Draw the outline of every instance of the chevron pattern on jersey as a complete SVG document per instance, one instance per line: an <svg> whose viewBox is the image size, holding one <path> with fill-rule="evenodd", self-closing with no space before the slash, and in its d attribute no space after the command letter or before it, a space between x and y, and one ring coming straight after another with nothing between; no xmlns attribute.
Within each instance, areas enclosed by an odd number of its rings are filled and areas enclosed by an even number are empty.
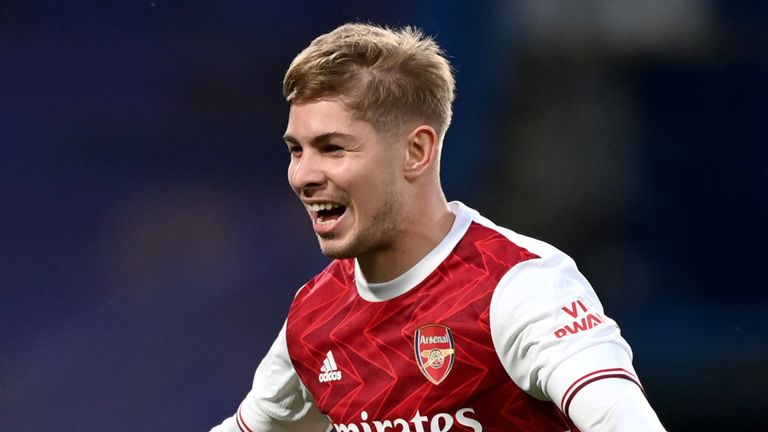
<svg viewBox="0 0 768 432"><path fill-rule="evenodd" d="M425 431L477 430L480 424L483 431L558 431L575 430L553 403L536 400L518 388L501 365L491 340L489 318L489 307L492 294L502 276L518 263L539 257L513 243L495 230L473 222L464 237L444 262L421 283L403 295L384 302L368 302L358 295L355 284L353 260L336 260L302 289L295 299L288 316L287 336L289 353L299 377L312 394L320 411L329 416L337 429L362 431L385 427L392 431L415 431L419 422ZM448 375L436 386L420 370L414 349L414 332L429 323L449 327L455 343L454 363ZM342 379L320 381L321 374L328 371L329 360L333 361Z"/></svg>

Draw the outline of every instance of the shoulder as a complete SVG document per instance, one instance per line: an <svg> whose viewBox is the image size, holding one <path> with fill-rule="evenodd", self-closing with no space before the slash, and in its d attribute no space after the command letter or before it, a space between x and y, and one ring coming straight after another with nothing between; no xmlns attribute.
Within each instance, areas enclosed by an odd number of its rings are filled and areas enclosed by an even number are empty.
<svg viewBox="0 0 768 432"><path fill-rule="evenodd" d="M331 262L325 268L306 283L302 289L302 291L320 288L329 284L344 284L354 280L354 259L337 259Z"/></svg>
<svg viewBox="0 0 768 432"><path fill-rule="evenodd" d="M579 271L573 259L562 251L548 243L519 233L497 224L460 202L455 201L450 204L456 214L470 220L469 225L454 253L463 261L485 267L492 263L502 264L505 273L498 283L497 290L502 287L505 291L509 288L515 291L518 298L530 295L540 300L568 297L575 292L571 288L577 287L592 291L589 284Z"/></svg>
<svg viewBox="0 0 768 432"><path fill-rule="evenodd" d="M559 273L573 271L578 272L576 265L572 258L560 250L548 243L531 237L520 234L508 228L496 224L474 211L471 226L462 242L465 248L473 249L483 256L486 263L488 259L505 264L507 272L499 283L500 287L521 279L532 278L550 278L555 276Z"/></svg>
<svg viewBox="0 0 768 432"><path fill-rule="evenodd" d="M547 315L557 311L562 311L564 307L570 307L574 304L586 305L592 310L603 314L603 307L592 286L571 257L550 244L506 230L506 235L519 246L534 254L535 258L522 262L509 270L500 280L492 300L492 312L501 310L519 318L531 318L535 315ZM567 315L561 318L568 319Z"/></svg>
<svg viewBox="0 0 768 432"><path fill-rule="evenodd" d="M538 257L536 253L531 251L529 247L518 239L518 235L510 230L495 224L475 210L459 202L455 201L450 204L453 212L457 215L457 222L466 227L461 231L461 237L452 254L458 256L464 263L473 264L483 267L490 263L496 263L510 268L521 262Z"/></svg>
<svg viewBox="0 0 768 432"><path fill-rule="evenodd" d="M542 260L559 259L570 259L567 255L555 247L548 243L516 232L508 228L499 225L473 210L473 222L478 226L499 236L504 238L513 248L527 251L534 256Z"/></svg>
<svg viewBox="0 0 768 432"><path fill-rule="evenodd" d="M326 291L331 290L335 292L343 291L343 288L349 288L354 287L354 259L337 259L328 264L323 270L312 278L299 289L294 299L294 303L299 300L308 296L313 296Z"/></svg>

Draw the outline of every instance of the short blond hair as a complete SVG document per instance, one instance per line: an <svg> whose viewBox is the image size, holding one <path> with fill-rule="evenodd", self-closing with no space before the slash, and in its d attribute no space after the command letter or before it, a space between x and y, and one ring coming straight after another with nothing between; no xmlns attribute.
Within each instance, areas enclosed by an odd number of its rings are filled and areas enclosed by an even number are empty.
<svg viewBox="0 0 768 432"><path fill-rule="evenodd" d="M440 48L431 37L412 27L392 29L369 24L349 23L318 37L293 60L283 80L283 94L290 104L338 97L360 118L371 123L379 133L397 132L414 121L422 122L433 127L441 140L450 123L455 92L455 82L451 66Z"/></svg>

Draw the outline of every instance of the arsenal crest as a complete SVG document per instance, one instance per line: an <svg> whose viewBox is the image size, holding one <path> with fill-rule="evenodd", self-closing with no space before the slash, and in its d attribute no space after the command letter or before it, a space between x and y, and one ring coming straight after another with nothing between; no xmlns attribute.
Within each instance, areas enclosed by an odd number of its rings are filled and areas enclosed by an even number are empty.
<svg viewBox="0 0 768 432"><path fill-rule="evenodd" d="M414 348L417 362L421 371L429 381L436 385L441 383L448 375L453 365L454 361L455 346L452 334L450 328L446 326L438 324L429 324L416 329L414 336Z"/></svg>

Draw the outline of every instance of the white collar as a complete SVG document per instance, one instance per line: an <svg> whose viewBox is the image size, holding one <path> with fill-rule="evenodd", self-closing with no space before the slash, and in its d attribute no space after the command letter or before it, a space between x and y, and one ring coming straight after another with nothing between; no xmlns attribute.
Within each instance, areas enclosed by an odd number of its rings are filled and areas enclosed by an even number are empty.
<svg viewBox="0 0 768 432"><path fill-rule="evenodd" d="M355 258L355 277L358 294L364 299L371 302L379 302L392 299L405 293L423 281L445 260L465 234L469 227L476 212L458 201L454 201L448 204L450 210L456 217L450 230L443 240L414 266L404 273L390 281L382 283L368 283L364 277L358 263Z"/></svg>

